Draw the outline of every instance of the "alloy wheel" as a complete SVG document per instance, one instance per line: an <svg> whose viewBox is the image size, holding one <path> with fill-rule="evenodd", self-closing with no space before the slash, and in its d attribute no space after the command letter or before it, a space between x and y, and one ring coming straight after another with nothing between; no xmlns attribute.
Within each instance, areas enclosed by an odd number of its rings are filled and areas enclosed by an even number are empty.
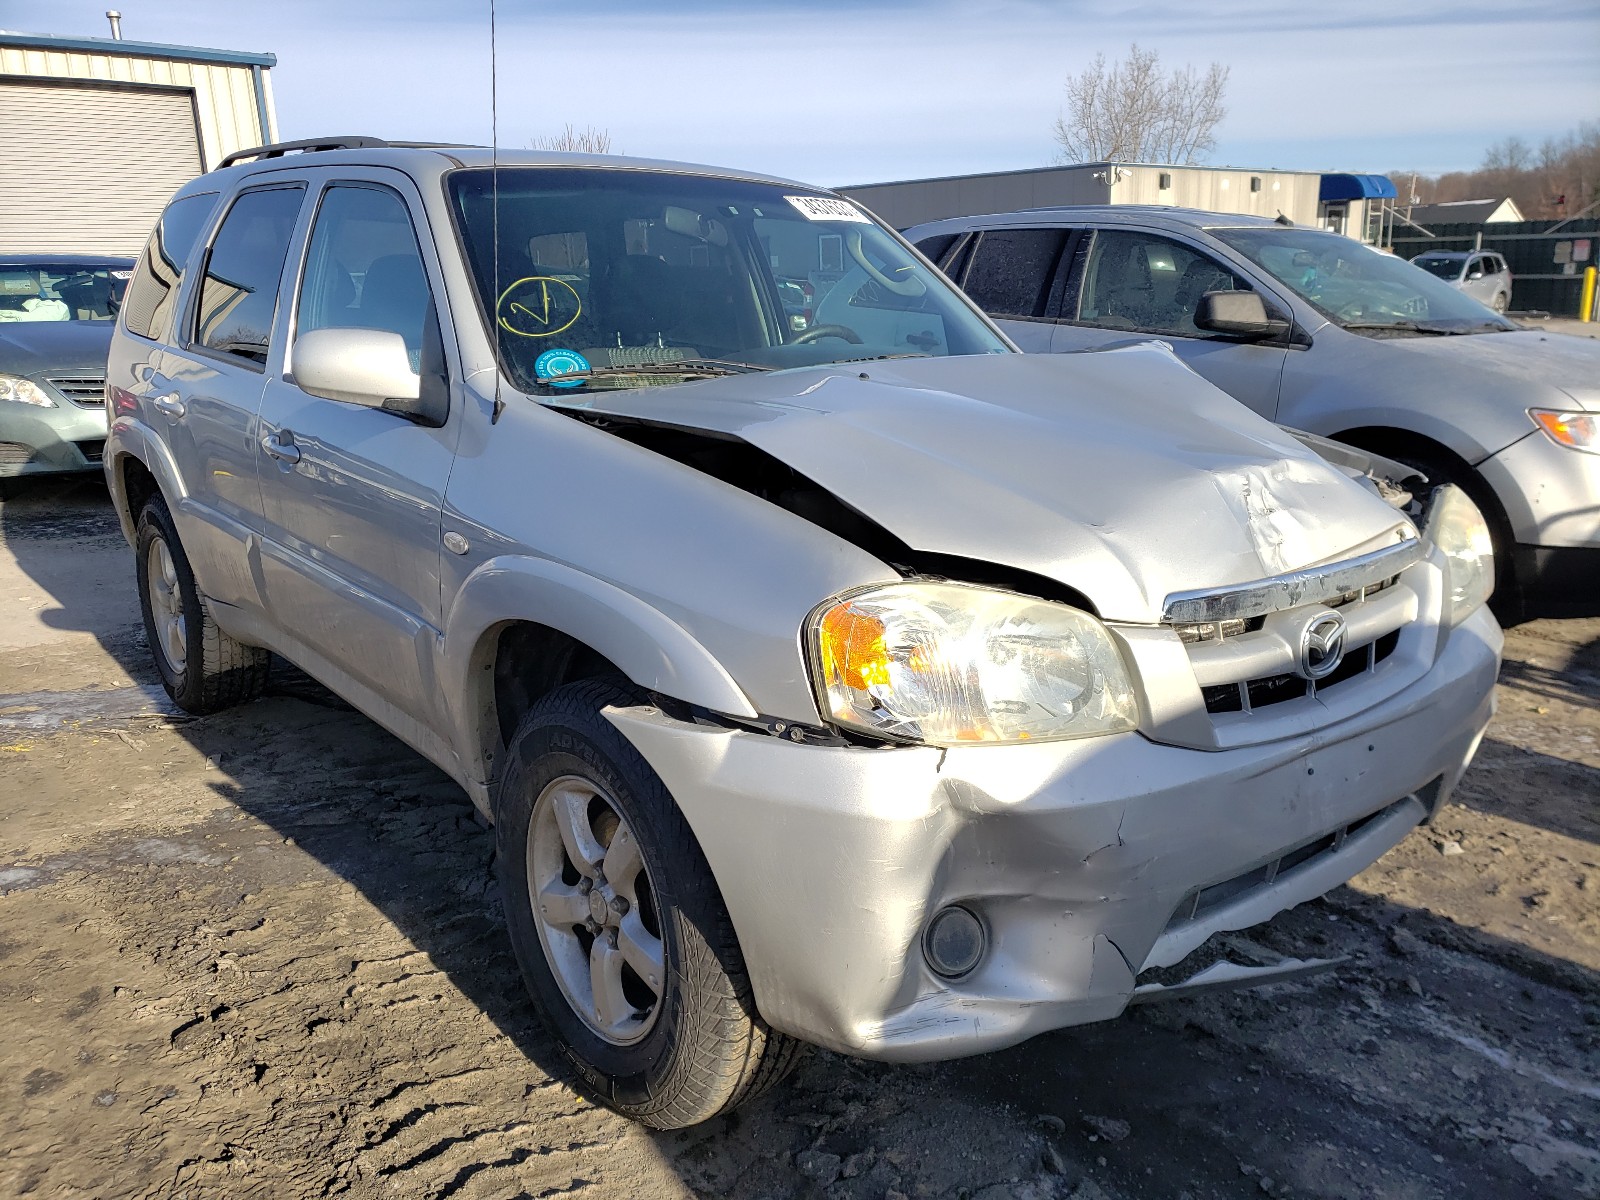
<svg viewBox="0 0 1600 1200"><path fill-rule="evenodd" d="M542 946L554 977L571 1008L597 1036L616 1046L633 1044L649 1034L659 1016L666 980L665 952L656 897L636 838L609 798L591 780L566 775L549 783L534 802L527 847L528 890Z"/></svg>
<svg viewBox="0 0 1600 1200"><path fill-rule="evenodd" d="M155 633L156 649L173 675L183 675L187 656L187 632L182 595L172 555L164 538L156 537L151 541L146 566L149 600Z"/></svg>

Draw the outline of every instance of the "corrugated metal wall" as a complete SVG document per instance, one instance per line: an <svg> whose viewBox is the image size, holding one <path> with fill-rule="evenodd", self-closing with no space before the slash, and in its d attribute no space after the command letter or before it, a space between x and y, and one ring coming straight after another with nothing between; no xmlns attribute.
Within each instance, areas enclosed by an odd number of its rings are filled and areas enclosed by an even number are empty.
<svg viewBox="0 0 1600 1200"><path fill-rule="evenodd" d="M1136 165L1122 168L1123 177L1111 190L1111 203L1124 204L1170 205L1208 211L1276 217L1280 211L1296 224L1313 225L1317 222L1321 175L1314 173ZM1170 175L1171 186L1164 190L1159 187L1161 174ZM1260 181L1258 190L1251 191L1252 180Z"/></svg>
<svg viewBox="0 0 1600 1200"><path fill-rule="evenodd" d="M1059 205L1102 204L1158 204L1273 217L1280 211L1298 224L1316 223L1321 174L1135 164L1109 168L1104 163L1056 168L845 187L839 190L897 228L950 217L1008 212ZM1113 182L1095 177L1119 169L1122 178ZM1261 191L1250 191L1251 176L1261 180ZM1171 187L1160 188L1161 174L1171 175Z"/></svg>
<svg viewBox="0 0 1600 1200"><path fill-rule="evenodd" d="M193 89L204 162L209 169L228 153L275 140L275 130L261 130L253 78L250 66L194 62L128 55L58 51L4 44L0 37L0 76L19 76L165 85ZM271 109L270 77L263 79Z"/></svg>
<svg viewBox="0 0 1600 1200"><path fill-rule="evenodd" d="M250 65L193 61L135 53L93 52L10 44L0 34L0 249L94 252L134 254L141 247L163 205L180 184L216 164L228 153L275 140L269 72L261 70L262 102L258 103L257 78ZM262 128L262 103L268 112L267 128Z"/></svg>
<svg viewBox="0 0 1600 1200"><path fill-rule="evenodd" d="M176 189L200 171L193 94L188 90L22 83L0 80L0 237L0 253L61 252L135 254L144 243L160 211Z"/></svg>

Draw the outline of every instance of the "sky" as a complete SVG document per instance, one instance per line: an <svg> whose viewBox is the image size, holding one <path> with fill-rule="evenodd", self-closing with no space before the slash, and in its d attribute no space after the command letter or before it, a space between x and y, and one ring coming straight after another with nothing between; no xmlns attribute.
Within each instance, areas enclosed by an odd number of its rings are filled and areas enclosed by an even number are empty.
<svg viewBox="0 0 1600 1200"><path fill-rule="evenodd" d="M1058 153L1051 134L1066 79L1101 53L1113 61L1133 42L1158 51L1167 66L1223 64L1230 68L1226 116L1216 130L1215 165L1374 172L1405 168L1429 174L1477 166L1487 146L1513 134L1534 143L1600 117L1600 5L1591 0L1355 0L1316 5L1300 0L1157 0L1093 3L1033 0L588 0L581 5L495 0L493 43L490 0L206 0L119 0L126 39L270 52L279 59L271 75L282 139L357 132L400 140L441 140L520 147L569 123L606 129L622 153L721 164L835 185L1050 165ZM0 0L0 30L107 37L104 0Z"/></svg>

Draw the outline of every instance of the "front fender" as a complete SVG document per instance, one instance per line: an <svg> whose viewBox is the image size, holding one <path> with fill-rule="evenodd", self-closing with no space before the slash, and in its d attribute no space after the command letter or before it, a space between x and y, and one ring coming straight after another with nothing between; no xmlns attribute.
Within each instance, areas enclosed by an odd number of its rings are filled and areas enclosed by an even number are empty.
<svg viewBox="0 0 1600 1200"><path fill-rule="evenodd" d="M472 748L485 745L481 725L492 717L472 702L481 689L473 685L472 672L492 668L493 658L480 652L487 633L510 622L526 621L557 629L601 654L638 685L720 713L748 718L759 715L749 699L717 659L684 628L632 594L563 564L527 556L509 555L486 560L464 581L445 620L442 673L458 745L477 770Z"/></svg>

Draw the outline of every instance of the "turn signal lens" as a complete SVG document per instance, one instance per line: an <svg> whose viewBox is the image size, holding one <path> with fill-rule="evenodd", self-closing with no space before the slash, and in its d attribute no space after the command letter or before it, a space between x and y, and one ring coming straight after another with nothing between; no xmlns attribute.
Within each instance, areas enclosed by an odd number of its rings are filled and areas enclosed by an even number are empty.
<svg viewBox="0 0 1600 1200"><path fill-rule="evenodd" d="M1600 417L1590 412L1531 409L1528 414L1551 439L1564 446L1593 453L1600 453Z"/></svg>
<svg viewBox="0 0 1600 1200"><path fill-rule="evenodd" d="M894 585L861 592L821 608L807 625L813 672L822 710L832 722L886 739L946 746L1088 737L1136 728L1137 706L1128 672L1107 627L1080 610L1007 592L964 585L927 583Z"/></svg>

